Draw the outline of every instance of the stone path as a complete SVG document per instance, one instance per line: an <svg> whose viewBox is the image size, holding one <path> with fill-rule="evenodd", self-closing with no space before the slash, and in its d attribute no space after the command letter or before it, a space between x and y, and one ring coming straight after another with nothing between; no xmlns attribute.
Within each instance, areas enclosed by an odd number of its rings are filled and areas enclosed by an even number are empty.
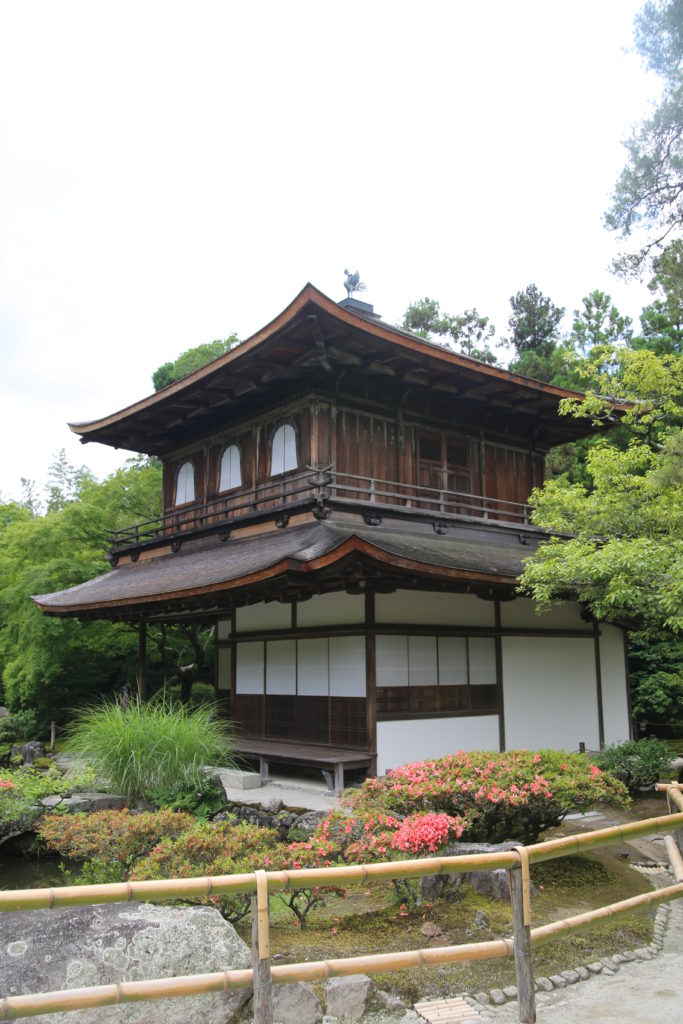
<svg viewBox="0 0 683 1024"><path fill-rule="evenodd" d="M661 952L651 959L620 964L610 976L604 972L585 981L548 992L538 992L536 998L538 1024L622 1024L627 1021L631 1024L680 1024L683 1014L683 898L669 904L671 910ZM518 1003L514 1001L499 1007L479 1007L480 1017L491 1024L518 1024Z"/></svg>

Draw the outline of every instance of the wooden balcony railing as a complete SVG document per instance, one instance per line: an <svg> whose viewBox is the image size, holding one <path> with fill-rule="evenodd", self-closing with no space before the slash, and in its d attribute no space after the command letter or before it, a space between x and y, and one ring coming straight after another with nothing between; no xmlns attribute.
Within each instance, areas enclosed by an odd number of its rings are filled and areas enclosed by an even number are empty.
<svg viewBox="0 0 683 1024"><path fill-rule="evenodd" d="M429 513L441 517L462 516L527 525L530 521L529 507L522 503L486 496L339 472L329 469L307 468L303 471L281 477L253 487L240 488L206 502L179 506L157 518L149 519L109 534L112 554L182 537L194 532L217 531L223 526L271 511L286 510L288 506L309 500L321 504L327 503L370 506L376 509L403 509L407 511Z"/></svg>

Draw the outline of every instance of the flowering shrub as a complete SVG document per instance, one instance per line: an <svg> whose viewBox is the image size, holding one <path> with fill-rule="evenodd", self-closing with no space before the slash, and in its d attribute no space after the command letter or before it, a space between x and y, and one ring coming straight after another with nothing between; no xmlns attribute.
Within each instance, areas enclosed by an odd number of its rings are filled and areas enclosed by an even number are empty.
<svg viewBox="0 0 683 1024"><path fill-rule="evenodd" d="M279 869L285 865L284 845L277 842L277 831L253 824L227 821L215 824L197 823L176 838L169 838L159 841L148 854L135 865L129 876L134 880L176 877L188 878L212 875L250 873L257 869ZM226 919L234 923L244 917L250 910L250 893L237 893L233 895L209 896L196 901L217 907Z"/></svg>
<svg viewBox="0 0 683 1024"><path fill-rule="evenodd" d="M129 867L165 838L179 836L193 826L195 819L189 814L172 812L167 810L132 815L128 809L118 810L105 810L88 814L48 815L43 818L37 830L38 835L50 849L70 859L83 860L95 860L110 867L106 881L125 878Z"/></svg>
<svg viewBox="0 0 683 1024"><path fill-rule="evenodd" d="M432 855L461 836L466 825L464 819L443 813L427 812L414 814L404 818L385 813L377 807L371 809L360 807L357 814L345 815L342 810L333 812L320 824L311 842L324 844L329 856L359 864ZM417 886L409 879L396 878L391 881L400 900L417 901Z"/></svg>
<svg viewBox="0 0 683 1024"><path fill-rule="evenodd" d="M457 753L438 760L412 763L390 771L383 778L367 780L361 789L347 798L347 806L358 815L379 808L385 813L402 818L421 812L449 815L463 823L462 835L469 841L499 842L509 840L532 843L544 829L558 825L570 810L583 810L600 801L625 807L629 797L622 784L590 763L587 756L546 750L538 752L523 750L500 753L485 752Z"/></svg>
<svg viewBox="0 0 683 1024"><path fill-rule="evenodd" d="M403 821L391 838L391 848L417 856L437 853L439 849L460 838L466 826L465 820L460 817L456 818L444 813L427 813L410 816Z"/></svg>
<svg viewBox="0 0 683 1024"><path fill-rule="evenodd" d="M329 818L323 820L309 841L291 843L286 846L283 867L286 871L306 868L327 867L338 861L340 853L339 846L330 835L331 823ZM291 910L301 928L305 928L308 915L316 906L323 905L328 894L333 893L342 897L346 897L346 888L337 886L316 886L297 888L290 888L274 895Z"/></svg>

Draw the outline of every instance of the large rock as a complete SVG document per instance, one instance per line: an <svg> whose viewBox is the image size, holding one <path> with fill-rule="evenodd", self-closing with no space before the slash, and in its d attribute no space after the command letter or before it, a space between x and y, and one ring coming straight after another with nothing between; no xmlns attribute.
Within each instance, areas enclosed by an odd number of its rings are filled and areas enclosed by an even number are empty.
<svg viewBox="0 0 683 1024"><path fill-rule="evenodd" d="M328 812L311 810L299 815L292 824L290 830L290 839L307 840L316 830L321 821L326 817Z"/></svg>
<svg viewBox="0 0 683 1024"><path fill-rule="evenodd" d="M128 802L124 796L112 794L95 792L81 792L68 797L62 797L58 795L54 795L42 798L40 802L43 807L49 810L59 806L60 812L77 813L90 813L110 809L120 809L127 806Z"/></svg>
<svg viewBox="0 0 683 1024"><path fill-rule="evenodd" d="M322 1019L322 1008L320 1002L309 984L302 982L298 982L290 984L273 985L273 1017L275 1024L318 1024Z"/></svg>
<svg viewBox="0 0 683 1024"><path fill-rule="evenodd" d="M13 745L11 748L11 756L15 757L20 756L27 765L33 764L36 759L46 757L46 751L45 744L40 741L30 741L22 745Z"/></svg>
<svg viewBox="0 0 683 1024"><path fill-rule="evenodd" d="M8 912L0 915L0 992L4 995L27 994L114 983L121 981L150 979L211 972L251 966L250 950L214 908L173 908L134 903L47 910ZM80 1010L77 1024L228 1024L252 992L248 988L230 992L132 1003L126 1005ZM75 1024L73 1013L58 1013L40 1018L52 1024Z"/></svg>
<svg viewBox="0 0 683 1024"><path fill-rule="evenodd" d="M367 975L361 974L360 975L331 978L328 982L327 989L327 1011L329 1015L341 1018L360 1020L365 1012L367 1000L372 987L371 979Z"/></svg>

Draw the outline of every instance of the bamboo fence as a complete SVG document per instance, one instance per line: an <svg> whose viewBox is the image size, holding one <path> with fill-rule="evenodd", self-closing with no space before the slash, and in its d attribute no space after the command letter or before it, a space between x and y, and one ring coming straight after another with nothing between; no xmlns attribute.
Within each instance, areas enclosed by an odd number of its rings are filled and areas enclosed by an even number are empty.
<svg viewBox="0 0 683 1024"><path fill-rule="evenodd" d="M660 786L678 811L662 816L495 853L360 865L267 872L193 879L176 879L0 892L0 911L51 908L137 900L147 901L252 892L252 968L172 978L119 983L79 989L5 997L0 1000L0 1021L12 1020L35 1015L254 987L254 1020L261 1024L273 1024L272 985L465 961L515 957L520 1021L529 1024L536 1020L531 947L571 931L586 928L601 920L683 897L683 861L672 838L666 845L676 880L673 885L553 923L531 929L529 865L661 831L670 831L683 828L683 798L679 784ZM514 937L483 942L295 964L271 966L269 931L269 893L299 886L325 885L381 878L409 878L505 867L510 871Z"/></svg>

